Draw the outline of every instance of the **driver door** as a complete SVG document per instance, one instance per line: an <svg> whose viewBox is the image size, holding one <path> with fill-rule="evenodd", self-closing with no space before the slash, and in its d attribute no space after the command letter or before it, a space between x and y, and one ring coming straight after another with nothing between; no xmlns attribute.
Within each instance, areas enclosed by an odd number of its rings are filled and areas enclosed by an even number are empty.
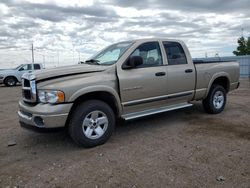
<svg viewBox="0 0 250 188"><path fill-rule="evenodd" d="M18 74L18 79L21 80L21 78L24 73L28 73L32 71L32 65L30 64L27 64L23 65L20 69L19 67Z"/></svg>
<svg viewBox="0 0 250 188"><path fill-rule="evenodd" d="M141 110L145 110L161 106L165 103L160 98L167 93L166 85L167 83L166 67L161 65L163 64L162 56L160 46L157 40L156 42L148 42L140 44L132 53L130 56L141 56L143 60L143 64L138 66L131 69L118 69L118 76L119 80L120 92L122 103L123 109L125 113L131 113L136 112Z"/></svg>

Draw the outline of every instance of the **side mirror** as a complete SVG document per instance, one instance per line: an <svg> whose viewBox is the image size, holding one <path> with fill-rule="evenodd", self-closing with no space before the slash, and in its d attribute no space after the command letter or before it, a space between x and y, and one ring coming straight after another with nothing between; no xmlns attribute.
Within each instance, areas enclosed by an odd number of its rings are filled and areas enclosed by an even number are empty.
<svg viewBox="0 0 250 188"><path fill-rule="evenodd" d="M24 69L22 66L19 70L19 71L23 71Z"/></svg>
<svg viewBox="0 0 250 188"><path fill-rule="evenodd" d="M143 60L141 56L130 56L128 60L123 64L122 69L131 69L143 64Z"/></svg>

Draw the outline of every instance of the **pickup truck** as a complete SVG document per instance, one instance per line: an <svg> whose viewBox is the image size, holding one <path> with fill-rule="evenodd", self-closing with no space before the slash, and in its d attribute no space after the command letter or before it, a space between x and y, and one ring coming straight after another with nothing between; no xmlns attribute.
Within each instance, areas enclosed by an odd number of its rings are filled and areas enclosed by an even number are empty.
<svg viewBox="0 0 250 188"><path fill-rule="evenodd" d="M0 69L0 84L4 84L9 87L11 86L15 86L18 82L21 82L21 78L24 73L31 72L34 70L38 70L42 69L42 64L34 64L34 67L32 66L33 64L22 64L17 67L13 69Z"/></svg>
<svg viewBox="0 0 250 188"><path fill-rule="evenodd" d="M227 97L227 93L239 87L239 64L236 62L205 62L201 61L193 62L187 47L182 41L155 38L153 39L144 39L122 42L111 45L95 55L88 60L79 65L69 66L53 69L40 71L36 73L23 75L22 84L22 89L23 97L19 102L19 109L18 113L21 126L27 128L32 128L46 129L60 127L66 127L73 140L78 144L85 147L93 147L105 143L110 137L114 129L117 120L123 119L129 120L163 112L179 109L192 106L192 101L202 101L205 111L212 114L216 114L222 112L225 107Z"/></svg>

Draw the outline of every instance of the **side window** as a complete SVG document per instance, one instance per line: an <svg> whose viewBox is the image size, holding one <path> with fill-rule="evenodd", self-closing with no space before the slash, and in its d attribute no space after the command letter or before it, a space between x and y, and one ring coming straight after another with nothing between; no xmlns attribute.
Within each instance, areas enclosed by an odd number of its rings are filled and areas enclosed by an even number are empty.
<svg viewBox="0 0 250 188"><path fill-rule="evenodd" d="M32 65L30 64L27 65L27 70L32 70Z"/></svg>
<svg viewBox="0 0 250 188"><path fill-rule="evenodd" d="M137 67L144 67L157 66L162 65L162 58L160 48L158 42L148 42L143 44L142 44L130 55L133 56L141 56L143 60L143 64Z"/></svg>
<svg viewBox="0 0 250 188"><path fill-rule="evenodd" d="M41 69L39 64L34 64L34 70L40 70Z"/></svg>
<svg viewBox="0 0 250 188"><path fill-rule="evenodd" d="M187 64L187 60L185 54L185 53L182 47L179 43L175 42L163 42L163 43L168 60L168 65L174 65Z"/></svg>

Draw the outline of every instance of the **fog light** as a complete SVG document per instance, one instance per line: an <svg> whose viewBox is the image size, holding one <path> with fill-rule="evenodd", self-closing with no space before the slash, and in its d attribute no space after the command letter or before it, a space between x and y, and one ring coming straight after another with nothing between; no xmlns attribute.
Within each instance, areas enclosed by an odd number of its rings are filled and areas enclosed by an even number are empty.
<svg viewBox="0 0 250 188"><path fill-rule="evenodd" d="M34 119L35 124L39 127L43 127L44 125L44 120L40 117L36 116Z"/></svg>

